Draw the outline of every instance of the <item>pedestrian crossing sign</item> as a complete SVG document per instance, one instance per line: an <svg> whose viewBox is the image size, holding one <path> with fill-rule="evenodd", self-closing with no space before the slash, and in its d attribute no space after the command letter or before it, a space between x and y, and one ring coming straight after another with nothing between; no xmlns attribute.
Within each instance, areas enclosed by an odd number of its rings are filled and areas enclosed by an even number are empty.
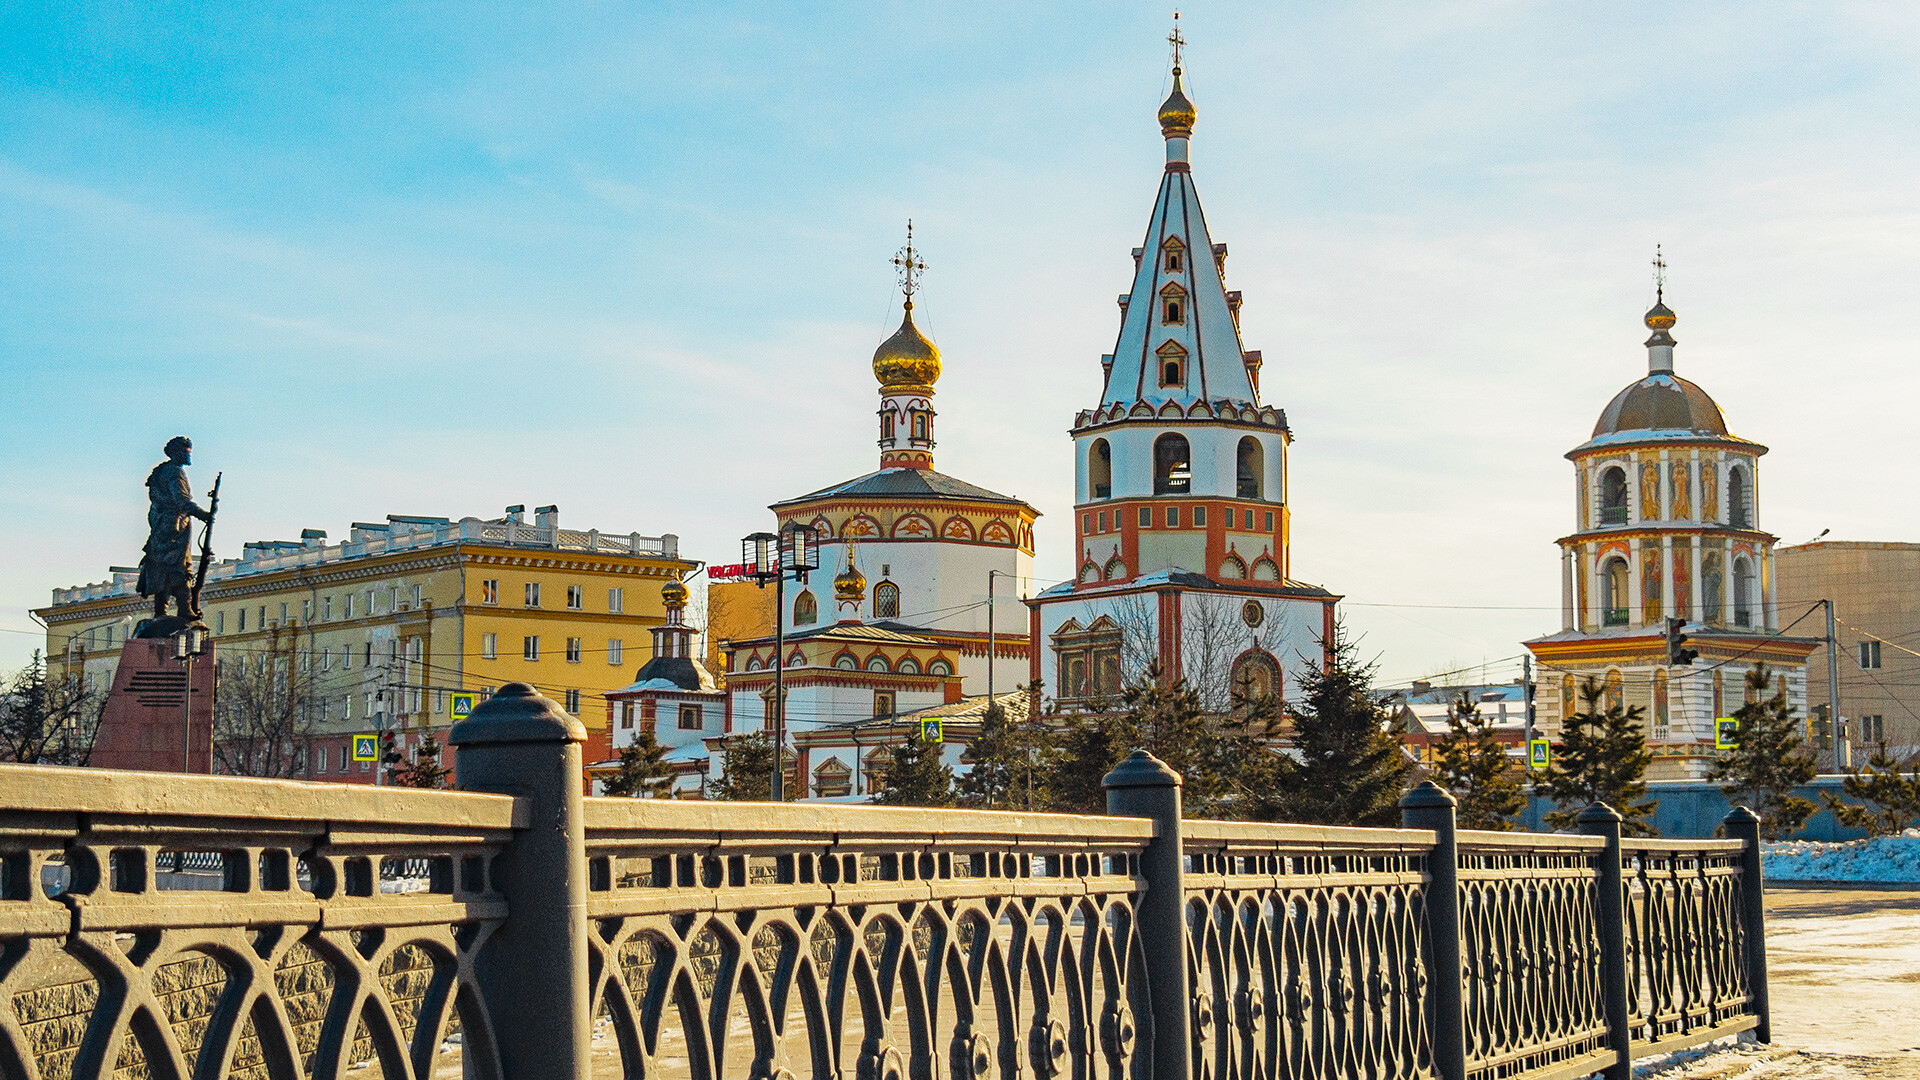
<svg viewBox="0 0 1920 1080"><path fill-rule="evenodd" d="M1550 742L1546 739L1533 739L1529 745L1529 767L1536 769L1545 769L1549 767L1551 756Z"/></svg>
<svg viewBox="0 0 1920 1080"><path fill-rule="evenodd" d="M1715 720L1715 748L1721 750L1733 749L1738 747L1740 721L1734 717L1720 717Z"/></svg>
<svg viewBox="0 0 1920 1080"><path fill-rule="evenodd" d="M475 693L455 693L449 695L449 711L451 719L457 721L466 719L474 709L477 696Z"/></svg>
<svg viewBox="0 0 1920 1080"><path fill-rule="evenodd" d="M352 760L357 761L377 761L379 756L379 740L377 734L368 733L352 735Z"/></svg>
<svg viewBox="0 0 1920 1080"><path fill-rule="evenodd" d="M943 720L939 718L925 718L920 721L920 737L923 742L935 743L944 742L944 731Z"/></svg>

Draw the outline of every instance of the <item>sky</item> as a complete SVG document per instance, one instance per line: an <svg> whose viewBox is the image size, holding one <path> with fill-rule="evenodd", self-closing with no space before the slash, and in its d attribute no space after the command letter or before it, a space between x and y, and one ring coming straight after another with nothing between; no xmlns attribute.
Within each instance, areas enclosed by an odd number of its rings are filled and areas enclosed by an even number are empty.
<svg viewBox="0 0 1920 1080"><path fill-rule="evenodd" d="M677 535L689 557L728 563L774 503L875 469L873 349L899 321L892 257L910 217L929 268L915 314L943 351L937 468L1039 507L1035 591L1072 574L1072 415L1094 403L1164 156L1154 114L1167 88L1167 9L1143 4L560 5L0 3L0 671L19 667L44 640L28 609L140 558L147 472L172 434L194 438L196 491L224 472L216 550L399 514L496 516L508 504L558 504L566 526ZM1771 447L1759 470L1759 524L1782 539L1920 540L1914 479L1920 326L1920 9L1900 4L1202 3L1184 9L1195 178L1242 309L1245 346L1264 351L1263 398L1289 413L1295 577L1332 589L1384 684L1452 671L1511 679L1525 639L1559 629L1558 536L1572 530L1574 448L1613 393L1643 375L1654 245L1667 255L1678 372L1710 391L1736 433Z"/></svg>

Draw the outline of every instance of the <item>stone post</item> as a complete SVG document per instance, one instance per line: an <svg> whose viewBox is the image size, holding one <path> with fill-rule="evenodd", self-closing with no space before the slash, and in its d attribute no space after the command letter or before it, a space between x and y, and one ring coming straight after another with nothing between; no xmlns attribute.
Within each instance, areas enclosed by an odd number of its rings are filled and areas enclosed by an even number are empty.
<svg viewBox="0 0 1920 1080"><path fill-rule="evenodd" d="M508 915L479 958L479 971L506 1075L521 1080L584 1080L589 1075L590 1005L585 834L582 794L584 726L528 684L508 683L451 730L449 740L456 749L459 786L462 790L516 795L529 803L530 823L493 863L492 886L507 898Z"/></svg>
<svg viewBox="0 0 1920 1080"><path fill-rule="evenodd" d="M1156 1080L1184 1080L1192 1074L1189 1032L1190 993L1187 962L1188 938L1185 927L1184 855L1182 845L1182 777L1146 750L1137 750L1102 779L1111 816L1147 817L1155 822L1155 834L1141 856L1140 874L1146 883L1146 894L1136 910L1136 929L1147 975L1152 1014L1146 1027L1152 1075Z"/></svg>
<svg viewBox="0 0 1920 1080"><path fill-rule="evenodd" d="M1601 968L1601 985L1609 1044L1616 1056L1603 1072L1609 1080L1632 1080L1631 1021L1628 990L1626 915L1626 893L1621 840L1622 815L1604 802L1595 802L1581 811L1576 820L1579 833L1604 838L1605 846L1597 856L1595 917Z"/></svg>
<svg viewBox="0 0 1920 1080"><path fill-rule="evenodd" d="M1456 832L1456 798L1429 779L1407 793L1400 802L1403 828L1434 831L1436 839L1427 859L1428 881L1424 899L1427 918L1427 950L1430 978L1430 1016L1434 1071L1439 1080L1466 1080L1466 1039L1463 994L1462 935Z"/></svg>
<svg viewBox="0 0 1920 1080"><path fill-rule="evenodd" d="M1760 1042L1771 1043L1769 996L1764 924L1764 885L1761 848L1760 817L1749 808L1742 806L1732 810L1723 820L1727 838L1742 841L1740 892L1745 963L1750 1001L1757 1021L1753 1037Z"/></svg>

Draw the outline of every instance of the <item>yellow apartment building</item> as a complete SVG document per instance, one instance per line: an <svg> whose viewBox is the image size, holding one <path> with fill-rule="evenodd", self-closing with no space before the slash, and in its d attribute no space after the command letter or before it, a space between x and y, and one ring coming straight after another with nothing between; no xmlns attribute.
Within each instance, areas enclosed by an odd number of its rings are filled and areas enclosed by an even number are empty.
<svg viewBox="0 0 1920 1080"><path fill-rule="evenodd" d="M351 759L351 735L389 730L409 750L431 729L444 746L454 692L487 693L504 682L527 681L580 718L589 730L588 761L612 755L602 694L631 683L631 672L649 660L652 627L665 621L660 586L699 567L678 555L677 537L560 528L557 507L538 508L531 524L517 505L493 520L390 515L384 523L354 523L345 542L329 544L325 532L306 529L299 541L257 541L211 568L201 601L222 681L215 700L230 699L267 669L294 673L311 731L295 751L299 776L371 783L375 764ZM36 612L46 625L49 669L82 675L99 688L110 686L121 646L151 609L136 591L137 572L116 566L107 582L54 591L52 605Z"/></svg>

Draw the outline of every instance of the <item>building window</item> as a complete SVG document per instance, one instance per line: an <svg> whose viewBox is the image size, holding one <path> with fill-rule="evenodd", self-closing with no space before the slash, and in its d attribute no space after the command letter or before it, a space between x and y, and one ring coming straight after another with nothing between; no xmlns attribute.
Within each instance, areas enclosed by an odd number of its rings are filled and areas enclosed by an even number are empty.
<svg viewBox="0 0 1920 1080"><path fill-rule="evenodd" d="M564 709L570 714L578 714L581 706L581 691L577 689L567 689L564 696Z"/></svg>
<svg viewBox="0 0 1920 1080"><path fill-rule="evenodd" d="M623 663L623 641L619 639L609 639L607 647L607 658L610 665L617 666Z"/></svg>
<svg viewBox="0 0 1920 1080"><path fill-rule="evenodd" d="M1151 526L1152 516L1151 508L1143 506L1138 509L1138 523L1140 527L1146 528Z"/></svg>
<svg viewBox="0 0 1920 1080"><path fill-rule="evenodd" d="M481 582L481 603L490 605L497 604L499 597L499 581L495 579L486 579Z"/></svg>
<svg viewBox="0 0 1920 1080"><path fill-rule="evenodd" d="M1603 568L1601 577L1602 593L1602 621L1605 626L1622 626L1628 624L1629 572L1626 560L1617 557L1609 560Z"/></svg>
<svg viewBox="0 0 1920 1080"><path fill-rule="evenodd" d="M1082 518L1081 529L1083 533L1092 533L1092 514L1083 513Z"/></svg>
<svg viewBox="0 0 1920 1080"><path fill-rule="evenodd" d="M1877 640L1863 640L1858 643L1859 667L1864 670L1881 668L1881 642Z"/></svg>
<svg viewBox="0 0 1920 1080"><path fill-rule="evenodd" d="M1193 526L1197 528L1206 526L1207 522L1207 508L1204 505L1193 507L1193 518L1192 522Z"/></svg>
<svg viewBox="0 0 1920 1080"><path fill-rule="evenodd" d="M888 718L895 715L895 693L891 691L876 691L874 695L874 717L879 718Z"/></svg>
<svg viewBox="0 0 1920 1080"><path fill-rule="evenodd" d="M582 639L577 637L567 637L566 642L566 660L570 663L580 663L582 655Z"/></svg>
<svg viewBox="0 0 1920 1080"><path fill-rule="evenodd" d="M1175 341L1168 341L1156 350L1159 375L1159 386L1164 387L1185 387L1185 361L1187 357L1187 351Z"/></svg>
<svg viewBox="0 0 1920 1080"><path fill-rule="evenodd" d="M1861 743L1876 744L1886 742L1883 718L1881 715L1865 715L1860 717L1859 728L1859 734Z"/></svg>
<svg viewBox="0 0 1920 1080"><path fill-rule="evenodd" d="M1176 506L1169 506L1165 508L1165 516L1166 526L1170 528L1178 528L1180 525L1180 508Z"/></svg>
<svg viewBox="0 0 1920 1080"><path fill-rule="evenodd" d="M1745 468L1735 467L1728 471L1728 509L1730 525L1740 528L1752 527L1753 516L1748 483Z"/></svg>
<svg viewBox="0 0 1920 1080"><path fill-rule="evenodd" d="M1084 654L1076 653L1063 656L1060 682L1067 698L1084 698L1087 694L1087 660Z"/></svg>
<svg viewBox="0 0 1920 1080"><path fill-rule="evenodd" d="M703 712L699 705L681 704L678 709L677 727L681 730L702 730L704 726Z"/></svg>
<svg viewBox="0 0 1920 1080"><path fill-rule="evenodd" d="M539 636L523 636L523 659L529 661L537 661L539 657Z"/></svg>
<svg viewBox="0 0 1920 1080"><path fill-rule="evenodd" d="M1183 248L1178 238L1169 238L1165 247L1163 264L1166 272L1182 272L1184 267Z"/></svg>
<svg viewBox="0 0 1920 1080"><path fill-rule="evenodd" d="M584 605L584 587L576 585L568 585L566 607L571 610L582 610Z"/></svg>
<svg viewBox="0 0 1920 1080"><path fill-rule="evenodd" d="M215 625L215 634L224 634L226 630L225 625L225 610L216 613Z"/></svg>
<svg viewBox="0 0 1920 1080"><path fill-rule="evenodd" d="M1111 497L1111 449L1106 439L1096 439L1091 446L1089 454L1089 481L1092 498L1103 499Z"/></svg>
<svg viewBox="0 0 1920 1080"><path fill-rule="evenodd" d="M348 694L343 696L343 719L351 720L353 717L353 694ZM345 748L343 747L342 765L345 766Z"/></svg>
<svg viewBox="0 0 1920 1080"><path fill-rule="evenodd" d="M624 609L624 589L620 587L610 587L608 591L608 611L612 613L622 613Z"/></svg>
<svg viewBox="0 0 1920 1080"><path fill-rule="evenodd" d="M882 410L881 415L881 436L883 440L892 441L896 438L895 431L896 420L892 410Z"/></svg>
<svg viewBox="0 0 1920 1080"><path fill-rule="evenodd" d="M412 605L415 610L419 610L423 605L424 598L422 585L416 584L412 588Z"/></svg>
<svg viewBox="0 0 1920 1080"><path fill-rule="evenodd" d="M874 589L874 614L876 618L897 618L899 614L899 588L891 582L883 582Z"/></svg>
<svg viewBox="0 0 1920 1080"><path fill-rule="evenodd" d="M1734 625L1744 627L1752 625L1754 621L1753 602L1753 590L1754 578L1751 562L1743 557L1735 559L1733 567L1733 587Z"/></svg>
<svg viewBox="0 0 1920 1080"><path fill-rule="evenodd" d="M525 583L524 592L524 606L531 608L536 608L541 606L540 584L536 582Z"/></svg>
<svg viewBox="0 0 1920 1080"><path fill-rule="evenodd" d="M323 621L330 621L334 618L333 606L333 595L328 595L322 598L322 615Z"/></svg>
<svg viewBox="0 0 1920 1080"><path fill-rule="evenodd" d="M1623 524L1627 523L1628 505L1628 490L1625 472L1622 468L1615 466L1604 470L1601 479L1601 496L1600 523L1604 525Z"/></svg>
<svg viewBox="0 0 1920 1080"><path fill-rule="evenodd" d="M1167 432L1156 439L1154 446L1155 476L1154 494L1159 495L1189 493L1191 486L1190 451L1188 441L1181 435Z"/></svg>
<svg viewBox="0 0 1920 1080"><path fill-rule="evenodd" d="M321 667L323 671L331 670L333 663L333 654L330 646L322 649L322 662Z"/></svg>
<svg viewBox="0 0 1920 1080"><path fill-rule="evenodd" d="M481 658L486 659L497 659L498 652L497 633L487 632L481 635Z"/></svg>
<svg viewBox="0 0 1920 1080"><path fill-rule="evenodd" d="M816 599L810 591L803 591L795 599L793 607L792 621L794 625L811 625L818 619L818 607Z"/></svg>
<svg viewBox="0 0 1920 1080"><path fill-rule="evenodd" d="M1239 441L1236 456L1236 497L1243 499L1259 499L1263 497L1264 485L1264 449L1257 438L1246 436Z"/></svg>
<svg viewBox="0 0 1920 1080"><path fill-rule="evenodd" d="M922 441L928 439L928 413L924 410L914 410L911 415L912 429L912 439Z"/></svg>
<svg viewBox="0 0 1920 1080"><path fill-rule="evenodd" d="M287 625L289 621L289 604L282 601L279 605L279 625Z"/></svg>
<svg viewBox="0 0 1920 1080"><path fill-rule="evenodd" d="M1098 532L1103 533L1108 532L1108 516L1106 511L1100 511L1097 516L1098 524Z"/></svg>
<svg viewBox="0 0 1920 1080"><path fill-rule="evenodd" d="M343 595L342 599L343 605L343 618L350 619L354 618L354 596L351 592Z"/></svg>
<svg viewBox="0 0 1920 1080"><path fill-rule="evenodd" d="M1263 527L1265 531L1272 532L1275 528L1275 520L1273 511L1263 512Z"/></svg>

